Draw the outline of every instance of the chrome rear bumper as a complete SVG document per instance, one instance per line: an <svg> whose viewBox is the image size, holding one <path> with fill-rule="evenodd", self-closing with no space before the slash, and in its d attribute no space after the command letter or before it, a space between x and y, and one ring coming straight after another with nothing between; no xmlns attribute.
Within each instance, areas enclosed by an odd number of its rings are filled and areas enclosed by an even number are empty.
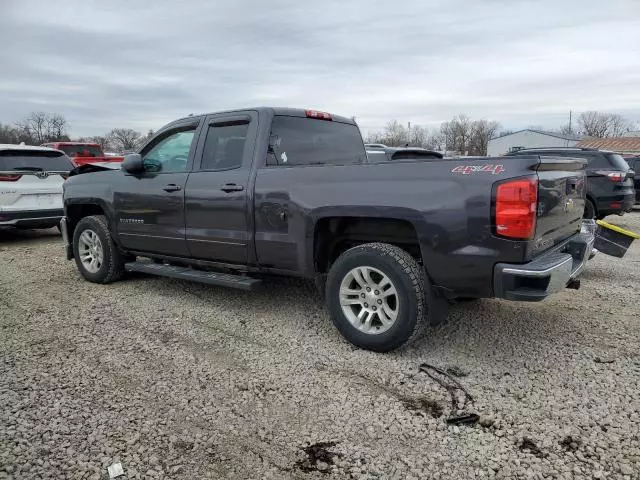
<svg viewBox="0 0 640 480"><path fill-rule="evenodd" d="M591 255L593 250L594 238L590 233L581 233L575 235L557 247L526 264L513 264L499 263L494 268L494 296L510 300L525 301L539 301L564 289L569 283L580 275Z"/></svg>

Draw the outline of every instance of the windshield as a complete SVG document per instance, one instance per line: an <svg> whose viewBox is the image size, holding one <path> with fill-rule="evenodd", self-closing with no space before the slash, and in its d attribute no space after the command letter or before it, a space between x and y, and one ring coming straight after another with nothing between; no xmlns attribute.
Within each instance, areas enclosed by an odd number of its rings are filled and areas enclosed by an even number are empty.
<svg viewBox="0 0 640 480"><path fill-rule="evenodd" d="M620 170L627 171L630 169L629 165L626 161L621 155L617 154L605 154L610 163L613 167Z"/></svg>
<svg viewBox="0 0 640 480"><path fill-rule="evenodd" d="M66 155L56 151L36 151L30 152L9 150L7 151L0 151L0 171L4 171L37 169L45 171L71 171L74 167Z"/></svg>
<svg viewBox="0 0 640 480"><path fill-rule="evenodd" d="M99 157L103 156L100 147L96 146L78 145L62 145L58 148L71 157Z"/></svg>

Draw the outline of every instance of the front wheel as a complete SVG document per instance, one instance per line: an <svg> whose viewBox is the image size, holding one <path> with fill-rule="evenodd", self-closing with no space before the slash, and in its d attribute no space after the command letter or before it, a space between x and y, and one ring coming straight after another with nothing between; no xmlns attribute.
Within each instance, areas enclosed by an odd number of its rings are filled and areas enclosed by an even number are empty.
<svg viewBox="0 0 640 480"><path fill-rule="evenodd" d="M74 256L78 270L85 279L94 283L109 283L120 279L124 273L125 258L118 250L112 239L106 218L101 215L83 217L78 223L74 231L73 240L73 248Z"/></svg>
<svg viewBox="0 0 640 480"><path fill-rule="evenodd" d="M326 300L334 325L348 341L361 348L381 352L389 351L399 347L414 338L425 324L425 313L430 296L427 279L423 269L413 257L399 247L382 243L371 243L354 247L343 253L332 266L328 275L326 287Z"/></svg>

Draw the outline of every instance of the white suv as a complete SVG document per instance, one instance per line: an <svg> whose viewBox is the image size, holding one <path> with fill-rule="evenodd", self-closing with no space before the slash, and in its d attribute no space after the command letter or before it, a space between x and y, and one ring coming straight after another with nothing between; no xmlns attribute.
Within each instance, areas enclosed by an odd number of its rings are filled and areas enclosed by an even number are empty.
<svg viewBox="0 0 640 480"><path fill-rule="evenodd" d="M0 226L10 226L22 228L48 228L59 225L59 221L63 215L62 186L70 171L75 167L64 152L50 148L33 146L0 144Z"/></svg>

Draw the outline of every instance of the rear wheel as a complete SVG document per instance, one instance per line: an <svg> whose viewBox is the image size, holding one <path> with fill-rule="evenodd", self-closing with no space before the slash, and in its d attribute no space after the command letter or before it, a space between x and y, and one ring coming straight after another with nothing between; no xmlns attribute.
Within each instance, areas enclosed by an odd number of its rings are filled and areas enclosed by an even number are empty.
<svg viewBox="0 0 640 480"><path fill-rule="evenodd" d="M74 255L77 267L83 277L87 280L94 283L109 283L120 279L124 273L125 258L118 250L112 239L106 218L101 215L84 217L79 221L74 231L73 242Z"/></svg>
<svg viewBox="0 0 640 480"><path fill-rule="evenodd" d="M423 269L407 252L395 246L381 243L371 243L352 248L342 254L331 267L327 280L326 291L326 300L334 324L345 338L358 347L380 352L390 351L413 339L425 324L425 311L428 307L430 296L427 279Z"/></svg>
<svg viewBox="0 0 640 480"><path fill-rule="evenodd" d="M586 198L585 205L585 209L584 211L583 218L588 219L594 219L597 217L597 213L596 208L594 204L591 200L587 199Z"/></svg>

